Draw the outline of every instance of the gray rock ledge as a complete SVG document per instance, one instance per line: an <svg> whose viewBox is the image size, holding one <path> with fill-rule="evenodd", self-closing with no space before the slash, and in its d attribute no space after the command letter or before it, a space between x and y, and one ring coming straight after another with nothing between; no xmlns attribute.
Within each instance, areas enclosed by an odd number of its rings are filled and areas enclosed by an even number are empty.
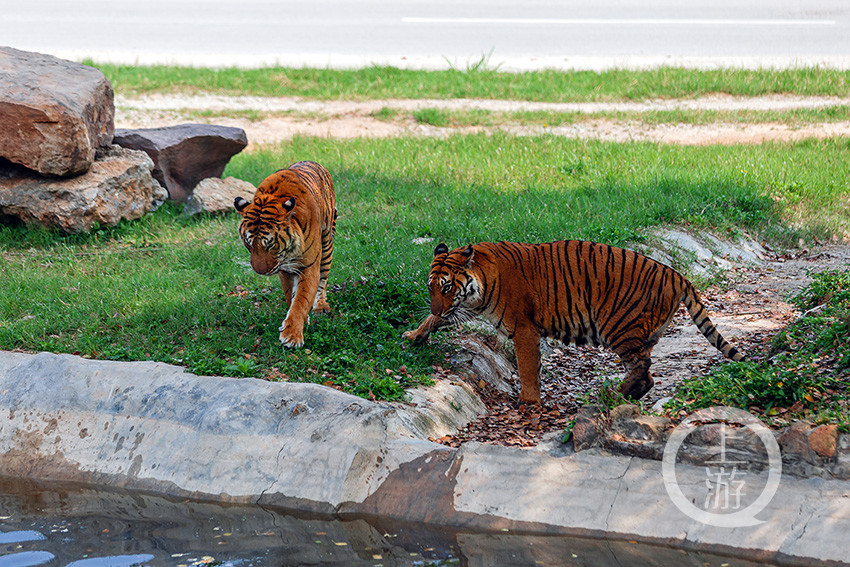
<svg viewBox="0 0 850 567"><path fill-rule="evenodd" d="M666 493L659 462L632 457L605 456L594 450L573 454L555 439L533 450L469 443L456 450L428 441L471 419L482 407L466 386L446 381L414 394L413 404L371 402L316 385L195 376L178 367L152 362L123 363L88 360L69 355L0 352L0 475L52 481L79 481L175 496L227 502L252 502L349 517L353 515L379 516L461 527L619 537L796 564L850 563L846 541L850 528L850 481L783 476L777 494L757 517L765 522L750 528L713 528L690 519L675 507ZM706 490L704 468L681 464L677 469L678 482L688 493Z"/></svg>

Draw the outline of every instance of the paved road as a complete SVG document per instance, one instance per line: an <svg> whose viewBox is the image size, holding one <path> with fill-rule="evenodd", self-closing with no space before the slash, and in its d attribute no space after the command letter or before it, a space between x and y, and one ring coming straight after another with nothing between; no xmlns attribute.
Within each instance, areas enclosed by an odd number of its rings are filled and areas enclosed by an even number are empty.
<svg viewBox="0 0 850 567"><path fill-rule="evenodd" d="M432 68L452 65L463 68L486 57L490 63L509 70L546 67L571 68L673 64L707 67L719 65L778 65L823 63L850 69L850 2L846 0L666 0L647 2L632 0L540 0L529 2L510 0L312 0L305 2L262 0L74 0L0 0L0 44L77 59L92 57L95 61L255 66L270 64L346 67L382 63L400 66Z"/></svg>

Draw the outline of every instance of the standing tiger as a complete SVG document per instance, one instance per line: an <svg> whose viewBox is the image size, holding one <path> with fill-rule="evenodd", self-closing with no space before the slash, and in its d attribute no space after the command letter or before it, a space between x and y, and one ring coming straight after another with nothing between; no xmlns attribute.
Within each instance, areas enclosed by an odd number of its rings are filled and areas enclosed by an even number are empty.
<svg viewBox="0 0 850 567"><path fill-rule="evenodd" d="M618 391L631 398L639 399L651 389L653 382L649 372L651 352L683 301L696 325L709 342L731 360L742 360L743 356L723 339L709 319L693 285L675 270L636 252L588 241L569 240L543 244L499 243L481 243L451 250L443 243L435 249L428 280L432 312L417 329L403 333L405 338L414 342L424 341L435 329L481 316L514 341L521 386L520 401L540 403L539 367L540 363L539 340L543 337L555 337L566 343L603 345L617 353L626 367L626 376Z"/></svg>
<svg viewBox="0 0 850 567"><path fill-rule="evenodd" d="M280 329L279 341L286 347L300 347L304 345L303 328L312 310L327 313L331 311L326 297L327 279L332 260L336 217L334 184L330 173L320 164L310 161L301 161L270 175L259 186L251 202L237 196L234 202L235 209L243 216L238 228L243 243L250 252L251 267L260 275L278 275L289 307Z"/></svg>

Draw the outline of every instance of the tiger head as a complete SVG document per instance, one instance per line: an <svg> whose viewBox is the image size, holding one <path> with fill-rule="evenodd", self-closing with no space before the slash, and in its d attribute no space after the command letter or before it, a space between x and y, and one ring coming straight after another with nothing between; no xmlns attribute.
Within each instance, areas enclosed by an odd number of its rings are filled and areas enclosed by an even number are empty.
<svg viewBox="0 0 850 567"><path fill-rule="evenodd" d="M470 319L474 314L472 310L482 302L482 286L479 277L473 269L475 257L475 251L472 245L450 251L446 245L441 243L435 249L427 284L430 292L431 304L430 308L432 315L445 319L447 322L456 323Z"/></svg>
<svg viewBox="0 0 850 567"><path fill-rule="evenodd" d="M298 221L299 207L297 184L295 173L289 170L281 170L265 179L258 188L252 201L248 201L241 197L236 197L234 204L236 209L243 217L238 228L243 243L250 252L250 263L255 272L261 275L270 275L282 272L297 273L302 267L300 260L303 240L303 233Z"/></svg>

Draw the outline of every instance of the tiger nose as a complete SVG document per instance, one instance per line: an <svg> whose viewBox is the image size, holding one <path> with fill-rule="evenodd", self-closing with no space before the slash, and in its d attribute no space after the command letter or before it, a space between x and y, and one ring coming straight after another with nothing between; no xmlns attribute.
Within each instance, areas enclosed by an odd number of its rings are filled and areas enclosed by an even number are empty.
<svg viewBox="0 0 850 567"><path fill-rule="evenodd" d="M439 297L433 296L431 299L431 305L430 307L432 315L439 316L443 311L442 307L442 303Z"/></svg>
<svg viewBox="0 0 850 567"><path fill-rule="evenodd" d="M269 252L264 249L255 241L251 251L250 262L252 269L257 273L263 275L267 274L275 267L276 263L275 258Z"/></svg>
<svg viewBox="0 0 850 567"><path fill-rule="evenodd" d="M263 275L267 274L272 268L272 266L267 257L263 257L267 255L253 254L252 253L250 262L252 269L257 273Z"/></svg>

